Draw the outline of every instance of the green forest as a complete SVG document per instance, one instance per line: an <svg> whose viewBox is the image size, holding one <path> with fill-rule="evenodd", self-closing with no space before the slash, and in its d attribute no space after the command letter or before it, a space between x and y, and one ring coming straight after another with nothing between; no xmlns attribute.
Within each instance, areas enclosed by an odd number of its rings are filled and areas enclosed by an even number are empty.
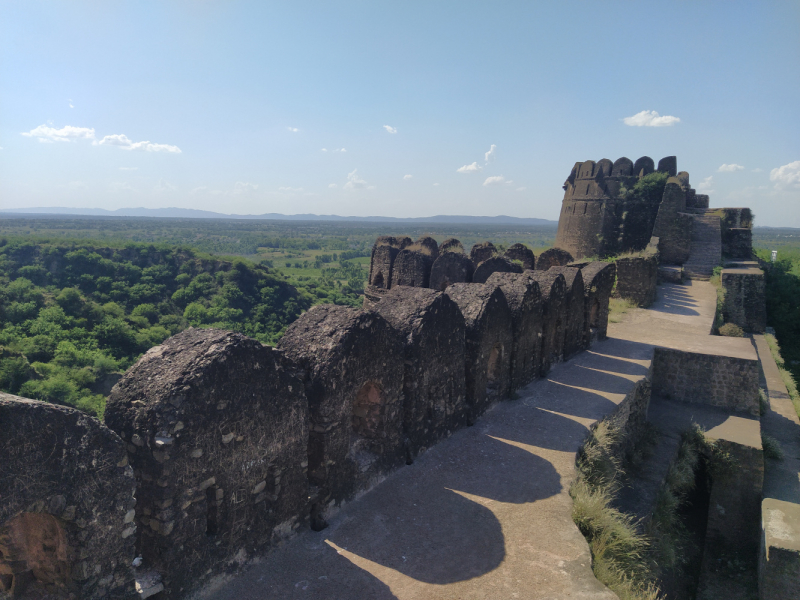
<svg viewBox="0 0 800 600"><path fill-rule="evenodd" d="M459 236L467 245L490 238L505 246L520 240L536 248L551 245L556 229L551 226L522 228L441 226L432 230L424 226L392 227L379 224L170 219L43 217L39 218L7 218L0 221L0 389L13 394L76 407L102 418L107 394L123 372L148 349L188 327L216 327L237 331L268 344L275 344L287 326L312 305L320 303L360 306L368 272L370 251L378 234L434 235L438 240Z"/></svg>

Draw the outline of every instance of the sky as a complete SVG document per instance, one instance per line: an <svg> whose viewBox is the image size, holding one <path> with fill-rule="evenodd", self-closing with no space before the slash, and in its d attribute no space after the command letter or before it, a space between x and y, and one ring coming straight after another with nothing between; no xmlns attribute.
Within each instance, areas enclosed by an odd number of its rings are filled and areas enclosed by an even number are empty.
<svg viewBox="0 0 800 600"><path fill-rule="evenodd" d="M692 187L711 196L711 206L750 206L758 225L800 227L800 1L430 2L243 2L227 1L45 2L0 0L0 208L67 207L118 209L128 207L184 207L239 214L306 213L364 216L501 215L558 219L565 181L575 161L677 155L679 169L690 172Z"/></svg>

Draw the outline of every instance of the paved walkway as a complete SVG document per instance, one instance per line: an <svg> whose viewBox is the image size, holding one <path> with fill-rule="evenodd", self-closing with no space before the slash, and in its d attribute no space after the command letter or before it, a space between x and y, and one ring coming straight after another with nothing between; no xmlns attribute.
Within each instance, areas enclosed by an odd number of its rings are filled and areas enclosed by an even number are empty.
<svg viewBox="0 0 800 600"><path fill-rule="evenodd" d="M613 411L649 367L654 343L688 344L715 349L746 353L742 340L710 339L716 294L710 284L696 281L686 286L660 286L660 298L651 309L631 311L623 323L611 325L608 339L567 362L556 366L545 380L536 381L520 392L520 399L499 403L475 424L437 445L410 466L401 468L374 489L343 508L323 532L307 531L273 551L236 578L214 582L200 597L217 600L294 599L334 600L389 599L414 600L477 599L615 599L614 595L593 577L588 545L572 521L568 489L574 477L575 454L591 425Z"/></svg>

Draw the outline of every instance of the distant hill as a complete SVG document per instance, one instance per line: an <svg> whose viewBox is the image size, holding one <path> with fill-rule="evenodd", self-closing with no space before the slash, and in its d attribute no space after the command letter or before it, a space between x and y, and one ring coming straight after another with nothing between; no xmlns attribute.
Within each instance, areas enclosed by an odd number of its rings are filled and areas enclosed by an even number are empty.
<svg viewBox="0 0 800 600"><path fill-rule="evenodd" d="M375 216L364 217L329 215L303 214L287 215L276 213L267 213L259 215L245 215L227 214L194 209L174 208L151 209L147 208L125 208L114 210L92 208L41 207L18 209L1 209L0 213L8 215L51 215L129 217L191 218L204 219L250 219L273 220L314 221L353 221L395 223L442 223L465 224L556 225L557 221L535 218L521 218L502 215L496 216L441 215L426 217L402 218Z"/></svg>

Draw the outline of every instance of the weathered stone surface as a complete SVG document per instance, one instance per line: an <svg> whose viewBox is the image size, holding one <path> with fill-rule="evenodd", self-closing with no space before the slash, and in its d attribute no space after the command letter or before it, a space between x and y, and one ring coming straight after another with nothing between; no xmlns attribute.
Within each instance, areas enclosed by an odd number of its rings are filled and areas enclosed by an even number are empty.
<svg viewBox="0 0 800 600"><path fill-rule="evenodd" d="M727 356L715 355L665 348L655 348L653 362L653 392L668 399L705 404L731 410L747 412L755 415L759 415L758 387L759 369L757 360Z"/></svg>
<svg viewBox="0 0 800 600"><path fill-rule="evenodd" d="M403 340L403 410L402 421L406 459L411 462L423 451L460 428L466 426L467 414L464 364L466 358L465 323L458 306L445 294L433 290L398 287L391 290L374 309L396 330L399 339Z"/></svg>
<svg viewBox="0 0 800 600"><path fill-rule="evenodd" d="M471 425L481 416L492 403L507 396L510 391L510 360L513 341L511 330L512 324L511 312L505 297L500 289L480 284L467 284L459 283L448 287L445 293L457 304L465 320L466 328L466 358L465 363L468 421Z"/></svg>
<svg viewBox="0 0 800 600"><path fill-rule="evenodd" d="M612 172L612 176L614 177L631 176L633 173L633 162L626 157L621 157L615 161L613 167Z"/></svg>
<svg viewBox="0 0 800 600"><path fill-rule="evenodd" d="M286 330L277 347L304 370L311 426L308 448L308 477L311 484L319 488L318 496L312 508L312 519L322 519L329 504L338 505L357 491L370 487L378 478L404 462L402 389L403 383L403 352L401 339L383 317L373 313L335 305L318 305L305 313ZM380 308L393 291L389 291L376 306Z"/></svg>
<svg viewBox="0 0 800 600"><path fill-rule="evenodd" d="M132 564L137 527L126 518L135 505L135 480L127 459L124 443L117 435L95 419L78 410L0 393L0 553L0 597L44 598L48 591L77 594L79 598L133 598L134 594Z"/></svg>
<svg viewBox="0 0 800 600"><path fill-rule="evenodd" d="M389 289L391 286L394 262L400 251L399 249L388 245L376 245L373 249L370 268L369 285L378 288Z"/></svg>
<svg viewBox="0 0 800 600"><path fill-rule="evenodd" d="M693 218L689 215L680 214L686 212L686 193L677 178L672 177L667 182L653 229L652 235L659 238L658 248L663 262L670 264L683 264L688 259L691 247Z"/></svg>
<svg viewBox="0 0 800 600"><path fill-rule="evenodd" d="M408 248L418 251L429 256L433 262L438 257L439 253L439 248L437 242L432 237L426 236L421 237Z"/></svg>
<svg viewBox="0 0 800 600"><path fill-rule="evenodd" d="M756 333L763 333L766 326L766 305L764 272L760 269L723 269L721 273L721 284L725 292L725 298L723 310L723 321L736 324L746 331Z"/></svg>
<svg viewBox="0 0 800 600"><path fill-rule="evenodd" d="M542 333L543 338L540 371L541 376L545 376L553 364L562 361L565 341L566 297L566 282L563 275L554 270L542 271L536 270L529 274L539 285L542 301L542 318L543 322Z"/></svg>
<svg viewBox="0 0 800 600"><path fill-rule="evenodd" d="M430 288L440 291L443 291L450 285L454 283L468 283L472 281L474 266L471 260L465 255L454 250L443 251L433 264L431 269L430 282Z"/></svg>
<svg viewBox="0 0 800 600"><path fill-rule="evenodd" d="M605 340L607 335L609 303L616 276L616 265L612 263L594 261L581 268L582 277L584 282L585 306L585 334L584 347L588 348L593 340Z"/></svg>
<svg viewBox="0 0 800 600"><path fill-rule="evenodd" d="M442 254L448 252L455 252L463 254L464 250L463 244L457 239L453 238L447 238L439 247L439 253Z"/></svg>
<svg viewBox="0 0 800 600"><path fill-rule="evenodd" d="M473 283L485 283L490 275L497 272L512 273L522 273L522 267L501 256L493 256L478 264L472 276Z"/></svg>
<svg viewBox="0 0 800 600"><path fill-rule="evenodd" d="M523 270L535 270L535 257L533 252L526 246L520 243L517 243L510 246L504 253L504 257L512 261L520 261Z"/></svg>
<svg viewBox="0 0 800 600"><path fill-rule="evenodd" d="M661 159L658 164L657 171L666 173L672 176L677 176L677 160L676 156L668 156Z"/></svg>
<svg viewBox="0 0 800 600"><path fill-rule="evenodd" d="M617 282L614 296L632 301L639 307L647 307L655 300L658 280L658 257L654 254L636 257L620 258L615 261Z"/></svg>
<svg viewBox="0 0 800 600"><path fill-rule="evenodd" d="M106 424L125 440L138 485L135 523L139 528L139 545L146 564L162 572L166 593L175 595L194 586L207 571L220 571L236 557L247 556L292 532L305 517L308 493L306 474L308 435L308 410L302 382L294 366L279 352L241 334L219 330L190 328L148 351L114 387L106 408Z"/></svg>
<svg viewBox="0 0 800 600"><path fill-rule="evenodd" d="M470 252L470 258L476 268L482 262L498 254L495 247L491 242L487 241L486 242L478 243L473 246Z"/></svg>
<svg viewBox="0 0 800 600"><path fill-rule="evenodd" d="M640 177L654 172L654 162L651 158L647 156L643 156L638 159L635 163L633 169L633 174Z"/></svg>
<svg viewBox="0 0 800 600"><path fill-rule="evenodd" d="M759 599L764 600L792 600L800 597L800 504L766 497L762 503L762 539L759 569Z"/></svg>
<svg viewBox="0 0 800 600"><path fill-rule="evenodd" d="M567 251L557 247L546 250L539 255L536 260L536 270L542 271L546 271L552 267L557 266L565 266L574 260L573 256Z"/></svg>
<svg viewBox="0 0 800 600"><path fill-rule="evenodd" d="M430 278L430 274L433 262L431 256L418 250L411 250L413 246L400 251L394 262L392 274L391 287L399 286L420 287L424 288L429 286Z"/></svg>
<svg viewBox="0 0 800 600"><path fill-rule="evenodd" d="M585 311L586 307L582 274L580 269L571 267L551 267L552 271L560 273L564 276L566 286L564 332L564 360L585 348L586 336L585 328L586 318Z"/></svg>
<svg viewBox="0 0 800 600"><path fill-rule="evenodd" d="M485 285L489 287L499 287L503 293L511 311L513 340L511 354L511 390L519 389L539 377L541 365L542 339L542 328L543 324L541 295L538 283L527 273L520 274L510 273L495 273L490 276Z"/></svg>

